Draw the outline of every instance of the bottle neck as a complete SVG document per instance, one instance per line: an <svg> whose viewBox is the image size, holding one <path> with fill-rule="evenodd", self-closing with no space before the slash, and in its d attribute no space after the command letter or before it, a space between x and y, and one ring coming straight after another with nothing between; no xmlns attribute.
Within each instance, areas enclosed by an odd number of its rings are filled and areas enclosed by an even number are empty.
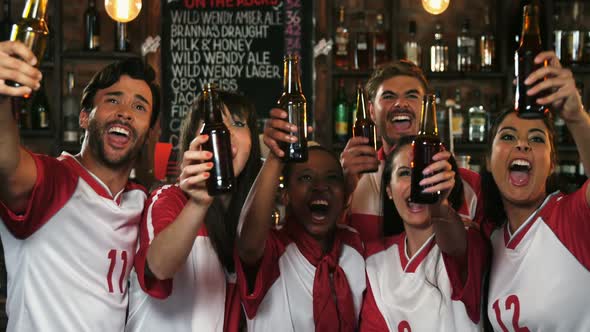
<svg viewBox="0 0 590 332"><path fill-rule="evenodd" d="M364 89L361 87L357 87L357 96L356 115L356 119L366 119L368 118L366 108L364 93Z"/></svg>
<svg viewBox="0 0 590 332"><path fill-rule="evenodd" d="M23 11L22 18L32 19L45 20L47 5L48 0L27 0Z"/></svg>
<svg viewBox="0 0 590 332"><path fill-rule="evenodd" d="M522 46L525 42L535 42L541 45L541 40L539 23L538 8L531 5L525 6L523 17L523 28L522 28L520 44Z"/></svg>
<svg viewBox="0 0 590 332"><path fill-rule="evenodd" d="M301 93L301 86L298 66L299 64L297 59L289 58L284 61L283 91L289 93Z"/></svg>
<svg viewBox="0 0 590 332"><path fill-rule="evenodd" d="M217 94L213 89L209 88L203 91L204 97L204 109L207 113L204 122L207 123L222 123L223 121L222 114L223 104L221 103Z"/></svg>
<svg viewBox="0 0 590 332"><path fill-rule="evenodd" d="M436 115L436 97L432 94L424 96L422 106L421 116L421 120L419 134L420 135L438 136L438 131Z"/></svg>
<svg viewBox="0 0 590 332"><path fill-rule="evenodd" d="M339 25L343 26L344 24L345 16L344 9L342 8L340 8L339 13Z"/></svg>

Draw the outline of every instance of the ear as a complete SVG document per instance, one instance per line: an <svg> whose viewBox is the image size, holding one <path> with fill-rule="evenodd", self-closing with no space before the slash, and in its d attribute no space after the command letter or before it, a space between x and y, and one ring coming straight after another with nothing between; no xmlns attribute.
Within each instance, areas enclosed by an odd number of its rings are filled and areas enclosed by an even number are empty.
<svg viewBox="0 0 590 332"><path fill-rule="evenodd" d="M370 116L373 122L376 123L377 123L376 117L375 114L374 105L372 101L370 99L368 103Z"/></svg>
<svg viewBox="0 0 590 332"><path fill-rule="evenodd" d="M89 112L85 111L86 110L82 110L80 111L79 120L79 126L84 129L87 130L88 128L89 116Z"/></svg>
<svg viewBox="0 0 590 332"><path fill-rule="evenodd" d="M391 189L389 185L386 187L386 191L388 196L390 200L393 200L393 197Z"/></svg>

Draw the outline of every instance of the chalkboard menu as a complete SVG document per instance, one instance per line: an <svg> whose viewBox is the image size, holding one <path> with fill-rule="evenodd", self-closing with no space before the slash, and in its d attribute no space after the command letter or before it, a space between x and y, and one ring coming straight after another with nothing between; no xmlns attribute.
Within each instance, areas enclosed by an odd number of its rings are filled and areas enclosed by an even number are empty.
<svg viewBox="0 0 590 332"><path fill-rule="evenodd" d="M162 140L174 144L173 160L177 151L178 137L181 123L185 115L189 113L198 94L206 83L215 82L222 89L243 93L255 103L259 118L266 118L282 92L283 56L288 53L299 54L302 60L302 83L307 99L311 102L312 62L311 30L312 26L312 0L163 0L162 55L163 85ZM313 110L310 103L308 110Z"/></svg>

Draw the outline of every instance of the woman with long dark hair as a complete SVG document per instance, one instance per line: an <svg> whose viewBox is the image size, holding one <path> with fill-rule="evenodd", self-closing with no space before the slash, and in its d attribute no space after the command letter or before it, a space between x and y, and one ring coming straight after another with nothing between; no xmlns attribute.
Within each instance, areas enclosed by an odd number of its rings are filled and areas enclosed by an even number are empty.
<svg viewBox="0 0 590 332"><path fill-rule="evenodd" d="M471 229L466 231L463 223L456 210L463 202L463 189L454 185L461 181L456 164L447 150L433 156L433 163L423 172L436 174L423 180L422 185L434 185L425 192L442 192L438 202L430 206L410 202L412 147L413 136L401 137L396 147L387 158L381 183L384 239L368 243L366 249L367 293L364 300L361 316L361 331L481 331L480 317L482 280L486 258L485 244L479 232Z"/></svg>
<svg viewBox="0 0 590 332"><path fill-rule="evenodd" d="M550 193L548 183L556 165L556 151L553 141L552 119L548 116L540 119L522 119L514 112L506 111L498 117L490 132L490 150L487 155L486 170L482 172L482 187L486 189L485 209L486 220L483 225L493 247L492 263L490 272L487 313L495 331L531 331L538 330L561 331L590 331L590 316L587 311L590 304L590 190L587 180L577 192L568 195L558 192ZM586 172L590 171L590 117L584 109L571 70L562 68L554 52L543 52L535 57L536 63L548 62L549 66L537 70L528 77L526 83L533 86L529 91L529 95L536 95L543 90L545 96L537 98L537 103L553 107L565 122L575 142Z"/></svg>
<svg viewBox="0 0 590 332"><path fill-rule="evenodd" d="M253 104L244 97L230 92L218 91L219 96L225 106L223 119L231 134L234 172L237 178L237 187L232 193L214 197L208 195L205 183L212 165L210 152L202 150L200 146L210 138L198 134L205 112L201 107L201 94L197 99L196 107L186 117L181 130L179 162L182 170L178 183L161 187L153 191L146 205L140 229L140 247L135 260L136 277L132 278L128 331L239 331L241 322L241 310L239 296L236 290L233 255L235 239L240 211L261 164L259 142L256 127L256 114Z"/></svg>

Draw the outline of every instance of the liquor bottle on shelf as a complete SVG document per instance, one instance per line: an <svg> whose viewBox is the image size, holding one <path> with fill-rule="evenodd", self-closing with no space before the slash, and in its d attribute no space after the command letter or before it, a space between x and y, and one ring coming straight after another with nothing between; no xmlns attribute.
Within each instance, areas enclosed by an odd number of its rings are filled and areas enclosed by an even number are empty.
<svg viewBox="0 0 590 332"><path fill-rule="evenodd" d="M412 20L409 23L409 35L408 39L404 45L404 55L405 59L411 61L420 67L421 65L421 47L417 40L416 36L417 30L416 21Z"/></svg>
<svg viewBox="0 0 590 332"><path fill-rule="evenodd" d="M553 47L557 57L561 60L562 56L562 38L564 34L563 27L561 19L562 19L561 14L561 4L556 3L552 17L553 23Z"/></svg>
<svg viewBox="0 0 590 332"><path fill-rule="evenodd" d="M366 24L365 17L364 13L360 12L359 11L357 19L358 20L360 29L355 33L354 48L354 70L369 70L370 59L369 36L366 30Z"/></svg>
<svg viewBox="0 0 590 332"><path fill-rule="evenodd" d="M434 41L430 48L430 70L433 72L444 72L449 70L449 63L448 46L446 42L444 41L443 36L442 26L439 21L435 26L435 30Z"/></svg>
<svg viewBox="0 0 590 332"><path fill-rule="evenodd" d="M335 38L335 53L334 62L336 66L345 69L350 69L349 40L349 32L348 28L345 24L345 11L344 6L340 6L338 16L338 26L336 27Z"/></svg>
<svg viewBox="0 0 590 332"><path fill-rule="evenodd" d="M277 103L278 107L284 110L288 113L288 122L296 126L298 131L289 134L297 137L297 142L288 143L283 142L279 145L285 154L283 160L287 162L304 162L308 160L307 137L307 107L306 99L302 91L299 72L299 57L296 55L285 55L284 61L283 92Z"/></svg>
<svg viewBox="0 0 590 332"><path fill-rule="evenodd" d="M335 104L334 121L334 135L337 142L345 143L348 139L349 127L349 115L350 113L345 90L344 84L344 80L340 79L339 81Z"/></svg>
<svg viewBox="0 0 590 332"><path fill-rule="evenodd" d="M129 41L127 33L127 23L116 22L115 33L115 51L120 52L125 52L129 51L130 45L129 46Z"/></svg>
<svg viewBox="0 0 590 332"><path fill-rule="evenodd" d="M454 106L452 113L452 125L451 129L453 140L455 144L459 143L463 143L464 139L464 134L465 118L462 104L461 95L461 91L458 87L455 92Z"/></svg>
<svg viewBox="0 0 590 332"><path fill-rule="evenodd" d="M31 95L26 95L23 97L16 97L20 99L20 101L18 104L18 128L28 130L32 129L32 120L30 112L31 104Z"/></svg>
<svg viewBox="0 0 590 332"><path fill-rule="evenodd" d="M48 0L27 0L21 17L17 23L13 25L11 32L10 40L15 41L20 41L31 50L38 60L36 65L38 66L43 58L46 48L49 31L48 26L45 20ZM12 81L7 81L6 84L13 87L21 87L20 83Z"/></svg>
<svg viewBox="0 0 590 332"><path fill-rule="evenodd" d="M98 13L96 9L95 0L88 0L88 6L84 14L84 20L85 24L84 29L84 50L89 51L96 51L100 50L100 19Z"/></svg>
<svg viewBox="0 0 590 332"><path fill-rule="evenodd" d="M206 182L208 194L212 196L218 195L232 191L235 187L235 179L232 160L231 133L223 121L222 113L224 108L223 103L217 94L216 88L214 84L208 83L202 91L202 108L205 113L202 127L200 131L201 135L205 134L209 136L208 141L203 144L203 149L212 153L213 168L209 171L210 175Z"/></svg>
<svg viewBox="0 0 590 332"><path fill-rule="evenodd" d="M427 188L419 184L421 180L433 174L424 175L423 172L425 168L433 162L433 156L444 149L439 137L437 124L435 96L431 94L426 94L423 99L420 121L420 129L417 136L412 143L413 155L413 159L410 164L411 168L411 185L410 202L421 204L432 204L438 201L441 192L429 193L424 193L423 190Z"/></svg>
<svg viewBox="0 0 590 332"><path fill-rule="evenodd" d="M571 20L567 30L564 33L562 37L561 62L568 64L575 65L580 63L582 59L582 54L584 43L582 39L583 37L583 33L580 28L582 26L583 4L579 1L573 1L571 4Z"/></svg>
<svg viewBox="0 0 590 332"><path fill-rule="evenodd" d="M0 20L0 31L1 35L0 37L2 41L8 40L10 37L11 30L12 28L13 22L11 18L11 1L13 0L4 0L3 3L3 17L1 22Z"/></svg>
<svg viewBox="0 0 590 332"><path fill-rule="evenodd" d="M385 30L385 26L384 21L383 14L379 13L376 17L376 27L373 33L372 44L372 64L374 68L390 60L387 34Z"/></svg>
<svg viewBox="0 0 590 332"><path fill-rule="evenodd" d="M479 41L479 47L480 69L483 71L493 71L496 63L495 56L495 38L492 32L491 20L490 16L489 7L486 7L486 14L484 17L485 22L484 33L480 36Z"/></svg>
<svg viewBox="0 0 590 332"><path fill-rule="evenodd" d="M470 27L470 22L467 18L462 25L461 31L457 38L457 71L463 72L472 71L474 70L475 60L475 39L471 36Z"/></svg>
<svg viewBox="0 0 590 332"><path fill-rule="evenodd" d="M49 103L47 97L45 93L45 85L43 80L41 83L41 87L34 93L30 110L30 113L32 129L40 129L44 130L49 129L50 125L50 108Z"/></svg>
<svg viewBox="0 0 590 332"><path fill-rule="evenodd" d="M365 93L364 89L360 83L357 86L356 118L353 130L353 137L365 137L369 139L368 145L372 147L376 150L377 149L376 142L377 144L376 131L375 124L370 117L368 112L367 107L365 100ZM377 168L372 170L369 170L365 173L372 173L377 171Z"/></svg>
<svg viewBox="0 0 590 332"><path fill-rule="evenodd" d="M534 59L542 50L541 38L539 24L539 6L532 4L524 6L523 21L523 27L520 40L520 45L516 52L514 61L515 67L516 84L515 91L515 104L514 108L520 117L525 118L542 118L549 110L549 108L536 102L537 99L543 97L546 93L539 93L530 97L526 92L533 86L527 86L524 82L531 73L543 66L547 66L547 63L541 64L535 64Z"/></svg>
<svg viewBox="0 0 590 332"><path fill-rule="evenodd" d="M468 134L469 142L476 143L481 143L485 141L486 135L486 127L487 113L483 106L481 102L481 93L477 88L474 92L474 105L470 107L468 111L469 121Z"/></svg>
<svg viewBox="0 0 590 332"><path fill-rule="evenodd" d="M79 129L79 113L80 111L77 100L73 93L75 82L74 73L68 71L67 75L66 88L66 94L63 101L63 142L68 143L79 143L80 138Z"/></svg>

